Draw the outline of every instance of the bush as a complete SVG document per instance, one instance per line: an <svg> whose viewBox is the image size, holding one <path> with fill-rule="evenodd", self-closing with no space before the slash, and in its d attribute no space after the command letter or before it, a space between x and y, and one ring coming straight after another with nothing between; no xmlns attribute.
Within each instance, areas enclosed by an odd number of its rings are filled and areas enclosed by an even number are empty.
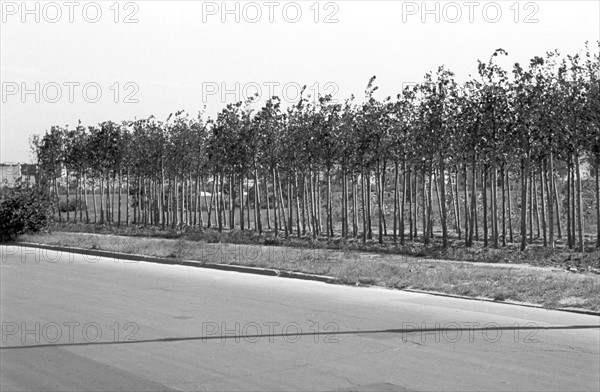
<svg viewBox="0 0 600 392"><path fill-rule="evenodd" d="M80 211L78 210L84 211L88 208L83 200L77 200L77 205L74 200L69 200L68 209L69 212ZM67 205L66 201L60 201L59 206L59 210L64 213L68 212L67 211Z"/></svg>
<svg viewBox="0 0 600 392"><path fill-rule="evenodd" d="M48 197L39 189L20 184L17 184L15 187L2 189L0 193L0 241L12 241L20 234L37 232L45 228L52 218L52 205Z"/></svg>

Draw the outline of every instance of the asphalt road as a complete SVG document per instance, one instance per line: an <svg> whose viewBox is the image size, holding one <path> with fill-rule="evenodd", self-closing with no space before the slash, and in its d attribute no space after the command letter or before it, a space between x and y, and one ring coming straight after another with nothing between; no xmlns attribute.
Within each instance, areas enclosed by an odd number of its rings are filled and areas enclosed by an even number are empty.
<svg viewBox="0 0 600 392"><path fill-rule="evenodd" d="M483 302L455 299L376 288L363 288L178 266L67 255L44 250L1 246L2 260L0 265L2 341L0 350L1 390L110 390L144 391L167 390L274 390L369 391L448 390L561 390L600 390L600 317Z"/></svg>

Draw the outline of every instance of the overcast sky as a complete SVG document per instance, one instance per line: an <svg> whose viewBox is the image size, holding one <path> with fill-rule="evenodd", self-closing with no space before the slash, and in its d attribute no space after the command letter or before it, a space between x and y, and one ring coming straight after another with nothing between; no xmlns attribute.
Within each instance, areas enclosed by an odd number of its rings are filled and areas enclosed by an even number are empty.
<svg viewBox="0 0 600 392"><path fill-rule="evenodd" d="M1 48L1 77L2 85L0 162L27 162L32 160L29 147L29 136L42 133L53 125L76 125L78 120L89 126L107 120L122 121L154 115L163 121L172 111L185 110L194 115L206 106L205 116L213 117L228 102L235 102L259 91L263 102L269 94L279 95L286 103L295 100L300 86L307 85L309 92L332 95L340 101L353 94L361 98L369 78L376 74L379 98L399 93L404 85L420 81L425 73L443 65L455 72L457 79L463 81L476 73L477 59L487 61L495 49L502 48L510 53L504 63L508 69L515 62L527 63L530 58L554 49L571 54L583 50L585 40L593 42L600 39L600 1L474 1L470 2L348 1L276 1L266 2L136 1L113 1L29 2L24 10L21 1L2 1Z"/></svg>

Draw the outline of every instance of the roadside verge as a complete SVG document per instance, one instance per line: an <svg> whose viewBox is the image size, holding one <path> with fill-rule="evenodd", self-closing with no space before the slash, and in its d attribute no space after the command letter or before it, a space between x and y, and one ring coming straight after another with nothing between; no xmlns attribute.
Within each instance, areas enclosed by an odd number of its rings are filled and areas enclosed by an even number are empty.
<svg viewBox="0 0 600 392"><path fill-rule="evenodd" d="M336 277L324 275L311 274L286 270L248 266L229 264L204 262L167 257L161 257L127 253L96 249L89 249L76 247L52 245L21 241L3 245L44 249L64 253L70 253L98 257L111 258L118 261L125 260L194 267L268 276L316 281L333 284L349 284ZM509 305L568 312L596 316L600 316L600 312L587 309L562 307L548 308L538 304L516 301L495 299L478 296L469 296L446 293L436 291L398 287L392 287L395 289L408 292L439 296L450 298L490 302ZM360 286L367 287L381 287L380 285L366 284L361 283Z"/></svg>

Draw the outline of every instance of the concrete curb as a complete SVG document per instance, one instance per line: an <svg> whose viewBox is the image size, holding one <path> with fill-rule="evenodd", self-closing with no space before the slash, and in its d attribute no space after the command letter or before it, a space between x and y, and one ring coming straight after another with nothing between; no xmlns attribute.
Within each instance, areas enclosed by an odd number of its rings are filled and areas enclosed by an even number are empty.
<svg viewBox="0 0 600 392"><path fill-rule="evenodd" d="M123 260L140 261L173 265L180 265L200 268L215 269L219 270L295 279L318 281L333 284L343 284L340 279L330 276L316 275L290 271L228 264L210 263L204 263L199 261L189 260L183 260L110 251L32 243L24 242L15 242L7 245L14 245L24 247L28 247L51 250L59 252L67 252L99 257L112 258L116 260ZM407 292L431 295L450 298L479 301L500 304L533 308L544 310L551 310L595 316L600 316L600 311L594 311L585 309L571 308L546 308L541 305L521 302L503 301L482 297L472 297L446 293L414 289L392 288L393 289ZM383 286L371 285L360 285L363 287L376 287L380 288Z"/></svg>
<svg viewBox="0 0 600 392"><path fill-rule="evenodd" d="M9 245L51 250L59 252L72 253L98 257L112 258L117 261L122 260L139 261L173 265L180 265L201 268L214 269L235 272L287 278L318 281L326 283L340 283L337 278L329 276L308 274L299 272L287 271L283 271L275 269L228 264L212 263L205 263L200 261L158 257L93 249L79 248L24 242L16 242Z"/></svg>
<svg viewBox="0 0 600 392"><path fill-rule="evenodd" d="M546 310L551 310L596 316L600 316L600 312L585 309L571 308L547 308L541 305L523 302L511 301L495 300L491 298L481 297L471 297L454 294L449 294L440 292L412 289L398 289L403 291L424 294L458 299L462 299L493 303L507 305L527 307L532 308Z"/></svg>

